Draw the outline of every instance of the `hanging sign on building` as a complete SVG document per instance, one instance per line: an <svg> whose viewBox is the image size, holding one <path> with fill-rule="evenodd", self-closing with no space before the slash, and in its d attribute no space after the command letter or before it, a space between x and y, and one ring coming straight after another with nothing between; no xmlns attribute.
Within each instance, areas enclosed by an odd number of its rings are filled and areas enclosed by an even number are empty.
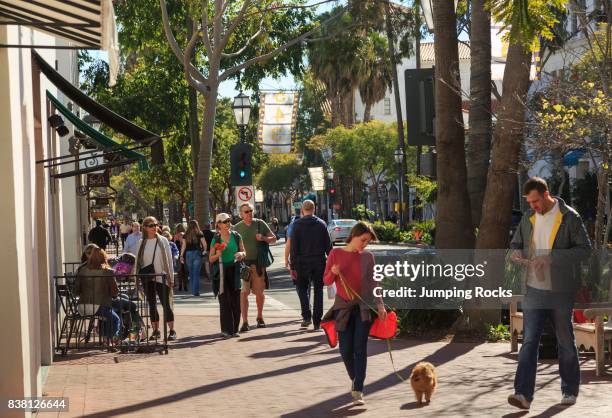
<svg viewBox="0 0 612 418"><path fill-rule="evenodd" d="M262 92L260 95L260 108L258 134L258 139L265 153L276 154L290 153L295 138L298 103L299 96L297 92Z"/></svg>
<svg viewBox="0 0 612 418"><path fill-rule="evenodd" d="M100 173L87 173L87 187L110 187L110 174L109 170L105 170Z"/></svg>

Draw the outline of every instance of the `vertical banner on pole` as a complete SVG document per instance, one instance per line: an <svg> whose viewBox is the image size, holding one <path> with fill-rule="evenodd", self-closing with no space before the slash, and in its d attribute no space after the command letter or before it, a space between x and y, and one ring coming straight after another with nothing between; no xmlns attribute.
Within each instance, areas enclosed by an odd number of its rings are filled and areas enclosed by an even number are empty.
<svg viewBox="0 0 612 418"><path fill-rule="evenodd" d="M299 96L297 92L266 92L260 94L260 108L258 134L258 139L265 153L276 154L291 153L296 133L296 125Z"/></svg>

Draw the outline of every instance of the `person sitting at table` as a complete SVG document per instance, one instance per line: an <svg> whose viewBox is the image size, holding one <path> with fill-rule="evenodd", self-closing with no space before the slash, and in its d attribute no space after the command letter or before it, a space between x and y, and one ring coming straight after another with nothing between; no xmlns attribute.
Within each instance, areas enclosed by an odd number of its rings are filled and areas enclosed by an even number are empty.
<svg viewBox="0 0 612 418"><path fill-rule="evenodd" d="M76 278L74 291L76 296L80 296L77 308L82 315L97 315L105 318L103 329L103 333L107 338L112 339L114 344L118 343L118 335L120 324L120 318L116 312L112 309L112 298L118 295L118 288L113 272L108 263L108 259L105 251L98 247L92 247L87 263L79 269Z"/></svg>

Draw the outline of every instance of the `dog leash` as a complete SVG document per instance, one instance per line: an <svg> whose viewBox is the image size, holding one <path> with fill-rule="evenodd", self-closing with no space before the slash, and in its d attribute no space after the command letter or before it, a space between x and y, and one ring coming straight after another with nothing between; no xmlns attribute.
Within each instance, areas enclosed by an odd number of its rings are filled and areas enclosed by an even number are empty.
<svg viewBox="0 0 612 418"><path fill-rule="evenodd" d="M347 284L341 272L338 273L339 277L344 290L347 295L352 301L356 297L366 306L371 310L376 313L378 313L376 309L375 309L369 304L356 292ZM408 380L401 376L398 371L395 364L392 352L392 348L390 338L386 338L385 341L386 341L387 349L393 369L394 373L398 378L402 382L407 382ZM383 307L387 308L386 307L383 300Z"/></svg>

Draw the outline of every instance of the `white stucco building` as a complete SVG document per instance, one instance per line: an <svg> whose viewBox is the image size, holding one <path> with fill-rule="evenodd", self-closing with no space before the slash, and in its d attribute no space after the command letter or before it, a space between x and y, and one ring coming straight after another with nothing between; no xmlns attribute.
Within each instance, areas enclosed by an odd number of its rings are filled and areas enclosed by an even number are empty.
<svg viewBox="0 0 612 418"><path fill-rule="evenodd" d="M61 168L47 168L39 161L69 154L67 136L60 137L46 120L53 110L46 94L54 96L61 103L77 112L76 108L56 86L42 74L36 60L34 51L66 81L78 87L77 48L99 48L105 25L101 16L112 15L106 23L114 25L111 0L103 0L96 5L82 0L67 2L47 0L43 5L25 1L7 0L0 4L0 91L0 217L3 227L3 249L0 253L0 263L3 267L3 287L0 293L0 332L6 339L0 347L0 398L4 400L41 396L46 366L53 361L55 326L55 295L51 277L62 273L63 262L79 261L82 247L82 231L89 229L86 203L77 192L79 175L56 179L53 175L71 169L68 165ZM1 410L4 417L31 416L30 412L15 409L7 410L5 404ZM74 133L72 125L66 123L70 135Z"/></svg>

